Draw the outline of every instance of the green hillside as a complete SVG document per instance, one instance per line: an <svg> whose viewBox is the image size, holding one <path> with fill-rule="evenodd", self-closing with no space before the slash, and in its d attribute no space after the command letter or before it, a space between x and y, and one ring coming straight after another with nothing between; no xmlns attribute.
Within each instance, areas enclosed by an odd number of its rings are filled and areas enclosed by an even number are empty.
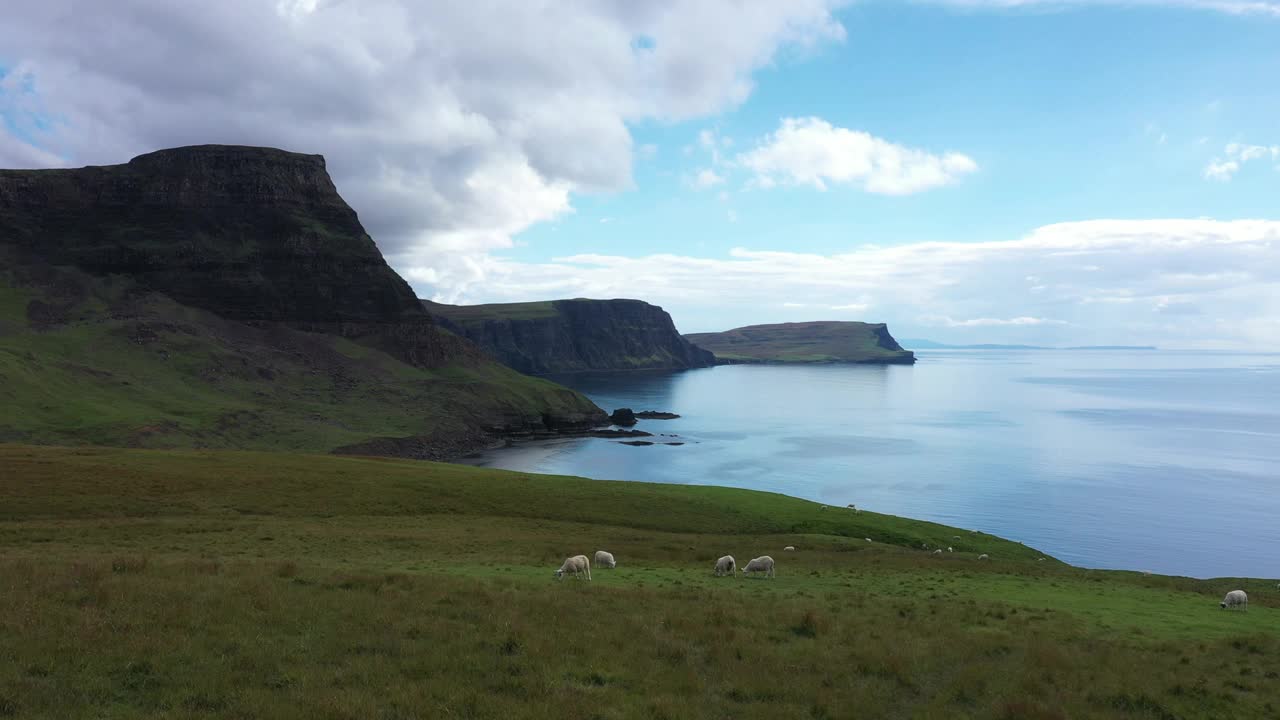
<svg viewBox="0 0 1280 720"><path fill-rule="evenodd" d="M915 362L913 353L905 350L893 339L885 325L857 322L819 321L747 326L723 332L687 334L686 338L697 345L713 352L721 363L843 363L908 364Z"/></svg>
<svg viewBox="0 0 1280 720"><path fill-rule="evenodd" d="M586 398L563 387L522 375L483 358L432 369L412 366L384 352L333 334L303 332L280 324L247 325L179 304L162 295L144 292L124 277L94 278L73 269L0 264L0 417L0 441L150 447L201 447L325 451L378 438L424 437L422 455L443 458L493 441L484 428L520 429L543 426L548 415L567 422L603 416Z"/></svg>
<svg viewBox="0 0 1280 720"><path fill-rule="evenodd" d="M1272 581L1186 579L1071 568L1018 544L963 530L744 490L549 477L401 460L218 451L164 451L0 445L0 716L30 718L238 717L307 718L1271 718L1280 704L1280 599ZM778 561L776 579L713 578L712 563L725 552L744 560L768 552ZM612 550L619 568L594 570L592 582L551 579L565 555ZM1249 612L1219 611L1221 593L1240 586L1252 595ZM922 543L955 547L939 557L917 547Z"/></svg>

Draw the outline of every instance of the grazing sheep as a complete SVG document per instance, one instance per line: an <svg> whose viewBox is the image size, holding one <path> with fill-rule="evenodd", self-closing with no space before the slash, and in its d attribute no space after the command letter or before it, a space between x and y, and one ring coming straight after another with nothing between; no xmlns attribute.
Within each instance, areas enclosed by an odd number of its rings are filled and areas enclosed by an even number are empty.
<svg viewBox="0 0 1280 720"><path fill-rule="evenodd" d="M594 563L597 568L603 568L612 569L616 568L616 562L614 556L607 551L599 550L594 554Z"/></svg>
<svg viewBox="0 0 1280 720"><path fill-rule="evenodd" d="M591 580L590 567L590 563L588 559L585 555L576 555L566 559L560 568L555 572L554 577L557 579L562 579L565 573L573 573L575 577L580 579L584 572L587 580Z"/></svg>
<svg viewBox="0 0 1280 720"><path fill-rule="evenodd" d="M957 535L953 536L954 541L955 540L960 540L962 539L961 536Z"/></svg>
<svg viewBox="0 0 1280 720"><path fill-rule="evenodd" d="M795 551L795 547L790 545L783 548L784 551Z"/></svg>
<svg viewBox="0 0 1280 720"><path fill-rule="evenodd" d="M1247 611L1248 601L1247 594L1242 590L1234 590L1227 593L1220 605L1221 608L1239 608Z"/></svg>
<svg viewBox="0 0 1280 720"><path fill-rule="evenodd" d="M871 538L867 537L869 538L863 538L867 541L866 542L870 543L873 542Z"/></svg>
<svg viewBox="0 0 1280 720"><path fill-rule="evenodd" d="M989 555L984 553L985 554L980 554L977 559L980 560L987 560L989 559Z"/></svg>
<svg viewBox="0 0 1280 720"><path fill-rule="evenodd" d="M750 560L747 565L742 568L742 572L744 576L750 573L754 573L763 572L766 577L775 577L774 560L771 556L766 555Z"/></svg>
<svg viewBox="0 0 1280 720"><path fill-rule="evenodd" d="M954 552L952 547L950 546L949 546L945 549L947 549L947 552Z"/></svg>
<svg viewBox="0 0 1280 720"><path fill-rule="evenodd" d="M1041 562L1045 561L1045 558L1043 557L1039 557L1037 560L1037 562Z"/></svg>
<svg viewBox="0 0 1280 720"><path fill-rule="evenodd" d="M940 549L935 549L932 554L935 555L941 555L943 551Z"/></svg>
<svg viewBox="0 0 1280 720"><path fill-rule="evenodd" d="M721 577L727 575L732 575L736 576L736 562L732 555L727 555L719 558L716 562L714 570L716 577Z"/></svg>

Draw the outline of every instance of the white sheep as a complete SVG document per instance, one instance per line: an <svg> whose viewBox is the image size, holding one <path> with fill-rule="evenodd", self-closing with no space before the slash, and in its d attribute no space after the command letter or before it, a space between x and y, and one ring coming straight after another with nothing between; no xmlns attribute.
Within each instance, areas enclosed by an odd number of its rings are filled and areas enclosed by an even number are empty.
<svg viewBox="0 0 1280 720"><path fill-rule="evenodd" d="M1248 601L1247 594L1242 590L1234 590L1227 593L1220 605L1221 608L1239 608L1247 611Z"/></svg>
<svg viewBox="0 0 1280 720"><path fill-rule="evenodd" d="M590 567L590 563L588 559L585 555L576 555L566 559L560 568L555 572L554 577L557 579L562 579L565 573L573 573L575 577L580 579L584 572L587 580L591 580Z"/></svg>
<svg viewBox="0 0 1280 720"><path fill-rule="evenodd" d="M952 547L950 546L949 546L946 548L948 553L954 552Z"/></svg>
<svg viewBox="0 0 1280 720"><path fill-rule="evenodd" d="M614 556L607 551L599 550L594 555L594 563L597 568L603 568L612 569L616 568L616 562Z"/></svg>
<svg viewBox="0 0 1280 720"><path fill-rule="evenodd" d="M987 560L989 559L989 555L984 553L985 554L980 554L977 559L980 560Z"/></svg>
<svg viewBox="0 0 1280 720"><path fill-rule="evenodd" d="M782 549L785 551L795 551L795 547L788 545L790 546L786 546Z"/></svg>
<svg viewBox="0 0 1280 720"><path fill-rule="evenodd" d="M741 569L744 576L750 573L764 572L766 577L775 577L775 563L773 557L765 555L751 560Z"/></svg>
<svg viewBox="0 0 1280 720"><path fill-rule="evenodd" d="M932 554L935 555L940 555L943 553L942 549L935 549Z"/></svg>
<svg viewBox="0 0 1280 720"><path fill-rule="evenodd" d="M865 542L871 543L873 542L871 538L867 537L869 538L863 538L867 541Z"/></svg>
<svg viewBox="0 0 1280 720"><path fill-rule="evenodd" d="M727 575L734 575L736 578L736 562L732 555L727 555L719 558L716 562L714 570L716 577L721 577Z"/></svg>

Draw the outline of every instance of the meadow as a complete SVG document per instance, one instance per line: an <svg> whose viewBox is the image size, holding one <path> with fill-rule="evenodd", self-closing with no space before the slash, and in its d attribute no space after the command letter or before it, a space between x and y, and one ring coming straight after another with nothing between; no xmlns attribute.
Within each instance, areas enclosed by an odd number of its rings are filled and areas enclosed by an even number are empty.
<svg viewBox="0 0 1280 720"><path fill-rule="evenodd" d="M967 530L743 490L542 476L415 461L258 452L0 446L0 717L43 718L527 718L1273 718L1280 715L1280 593L1271 580L1229 578L1204 580L1074 568L1018 543ZM712 577L714 559L725 552L740 560L768 553L778 561L776 580ZM618 569L593 569L593 581L551 579L565 555L612 550ZM1217 600L1237 586L1250 592L1249 612L1221 611ZM956 550L934 556L921 545Z"/></svg>

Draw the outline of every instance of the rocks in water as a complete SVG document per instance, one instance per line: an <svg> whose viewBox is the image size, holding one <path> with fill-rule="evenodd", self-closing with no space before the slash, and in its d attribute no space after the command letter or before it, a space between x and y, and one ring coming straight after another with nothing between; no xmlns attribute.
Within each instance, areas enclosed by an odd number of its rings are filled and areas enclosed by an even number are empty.
<svg viewBox="0 0 1280 720"><path fill-rule="evenodd" d="M651 441L635 440L630 441L620 441L621 444L633 446L651 446L655 444L655 443Z"/></svg>
<svg viewBox="0 0 1280 720"><path fill-rule="evenodd" d="M675 413L649 410L634 413L634 417L641 419L677 419L681 417L680 415Z"/></svg>
<svg viewBox="0 0 1280 720"><path fill-rule="evenodd" d="M640 430L597 429L588 432L587 434L592 437L607 438L632 437L649 437L653 434Z"/></svg>
<svg viewBox="0 0 1280 720"><path fill-rule="evenodd" d="M610 415L610 419L613 424L621 426L631 426L637 424L637 415L629 408L618 408Z"/></svg>

